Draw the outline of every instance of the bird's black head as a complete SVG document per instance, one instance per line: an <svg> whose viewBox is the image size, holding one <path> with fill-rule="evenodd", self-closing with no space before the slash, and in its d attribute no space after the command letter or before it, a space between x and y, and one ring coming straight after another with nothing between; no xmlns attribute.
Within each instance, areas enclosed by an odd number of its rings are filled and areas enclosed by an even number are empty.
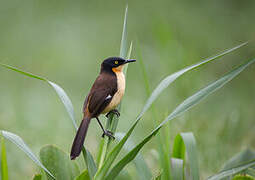
<svg viewBox="0 0 255 180"><path fill-rule="evenodd" d="M128 63L137 61L133 59L127 60L123 58L119 57L110 57L106 59L102 62L101 67L101 71L109 71L113 72L117 71L121 71L123 70L123 66Z"/></svg>

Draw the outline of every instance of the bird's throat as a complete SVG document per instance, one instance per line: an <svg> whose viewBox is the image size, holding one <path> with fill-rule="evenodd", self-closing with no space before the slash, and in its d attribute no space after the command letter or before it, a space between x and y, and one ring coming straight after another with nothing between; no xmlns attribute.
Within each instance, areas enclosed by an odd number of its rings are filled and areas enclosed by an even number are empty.
<svg viewBox="0 0 255 180"><path fill-rule="evenodd" d="M123 72L124 66L125 65L120 65L120 66L113 68L112 67L112 71L116 73L121 72Z"/></svg>

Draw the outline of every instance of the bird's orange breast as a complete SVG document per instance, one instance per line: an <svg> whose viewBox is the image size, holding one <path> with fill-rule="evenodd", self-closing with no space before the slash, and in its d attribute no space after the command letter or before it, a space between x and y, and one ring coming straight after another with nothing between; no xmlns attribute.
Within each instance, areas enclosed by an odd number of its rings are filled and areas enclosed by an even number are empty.
<svg viewBox="0 0 255 180"><path fill-rule="evenodd" d="M123 72L121 71L115 71L115 72L117 79L117 90L108 106L106 107L102 113L104 114L107 113L112 110L116 108L119 103L120 103L123 96L125 92L125 76Z"/></svg>

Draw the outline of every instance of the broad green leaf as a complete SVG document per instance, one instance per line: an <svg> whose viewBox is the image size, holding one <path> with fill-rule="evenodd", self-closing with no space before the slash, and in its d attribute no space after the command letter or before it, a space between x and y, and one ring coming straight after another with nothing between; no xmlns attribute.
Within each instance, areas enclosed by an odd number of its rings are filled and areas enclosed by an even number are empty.
<svg viewBox="0 0 255 180"><path fill-rule="evenodd" d="M36 174L35 176L34 174L33 180L42 180L42 175L40 174Z"/></svg>
<svg viewBox="0 0 255 180"><path fill-rule="evenodd" d="M255 152L249 149L245 149L245 150L239 153L233 157L225 163L223 169L221 170L226 170L231 168L236 167L239 165L249 161L252 159L255 159Z"/></svg>
<svg viewBox="0 0 255 180"><path fill-rule="evenodd" d="M181 133L177 135L174 142L173 153L172 157L182 159L185 163L185 152L187 153L189 165L191 170L191 175L193 180L198 180L199 178L199 174L198 159L197 155L196 142L193 133L189 132L187 133ZM183 167L183 173L184 171L184 165ZM183 164L185 164L184 162Z"/></svg>
<svg viewBox="0 0 255 180"><path fill-rule="evenodd" d="M171 167L172 167L171 171L172 179L175 180L183 180L183 160L181 159L175 158L171 158Z"/></svg>
<svg viewBox="0 0 255 180"><path fill-rule="evenodd" d="M52 174L57 178L55 179L68 180L73 179L80 174L78 166L75 161L71 161L68 154L67 154L58 148L52 145L48 145L40 149L40 158L44 166L52 172ZM49 175L48 178L48 179L52 179Z"/></svg>
<svg viewBox="0 0 255 180"><path fill-rule="evenodd" d="M236 50L247 44L249 42L244 42L246 43L243 43L230 49L226 50L225 51L221 53L216 55L217 56L210 57L195 64L187 67L164 78L154 90L148 99L146 103L138 117L138 119L142 117L145 112L149 109L151 105L162 92L165 89L174 81L182 75L187 72L215 60Z"/></svg>
<svg viewBox="0 0 255 180"><path fill-rule="evenodd" d="M137 176L138 174L139 179L143 180L147 180L152 178L152 176L151 172L146 163L142 155L143 154L138 153L138 154L134 160L134 164L136 168ZM124 149L127 151L125 152L129 152L135 145L131 140L130 138L126 143L125 142ZM123 133L116 133L115 136L117 141L119 141L126 135Z"/></svg>
<svg viewBox="0 0 255 180"><path fill-rule="evenodd" d="M241 165L237 167L222 171L214 175L209 177L209 178L206 179L209 180L219 180L226 177L234 175L238 173L251 167L255 166L255 159L247 163Z"/></svg>
<svg viewBox="0 0 255 180"><path fill-rule="evenodd" d="M154 136L155 136L164 124L173 119L177 116L181 114L200 102L202 100L212 93L214 92L223 86L228 82L235 77L247 67L251 64L255 62L255 58L236 68L222 77L216 81L210 84L206 87L202 89L188 98L179 105L165 120L144 139L134 148L115 165L109 173L106 178L107 179L112 179L117 176L120 171L131 161L135 158L137 154L146 143ZM131 129L134 129L134 127L137 123L140 119L137 119Z"/></svg>
<svg viewBox="0 0 255 180"><path fill-rule="evenodd" d="M27 154L30 159L34 161L37 165L45 170L48 174L50 176L54 179L54 177L51 173L40 161L33 153L30 149L20 137L15 134L11 133L12 132L4 131L3 130L1 131L3 136L7 139L13 143L24 152Z"/></svg>
<svg viewBox="0 0 255 180"><path fill-rule="evenodd" d="M58 95L65 108L68 113L68 114L72 121L72 123L76 130L78 129L78 127L75 120L74 111L72 103L70 99L63 89L60 86L53 82L48 80L47 79L33 74L19 69L15 67L0 63L0 66L4 67L22 74L45 82L49 84L55 91ZM90 169L89 173L94 172L94 174L90 174L91 177L93 177L97 169L96 168L94 160L90 152L83 147L83 152L87 152L88 153L83 153L86 164L88 168L89 169ZM88 160L90 161L87 161Z"/></svg>
<svg viewBox="0 0 255 180"><path fill-rule="evenodd" d="M83 171L80 175L75 178L75 180L90 180L90 179L89 175L88 170L84 170L86 171Z"/></svg>
<svg viewBox="0 0 255 180"><path fill-rule="evenodd" d="M182 138L179 134L175 137L173 147L173 152L172 157L174 158L183 159L184 161L185 155L185 144L183 142Z"/></svg>
<svg viewBox="0 0 255 180"><path fill-rule="evenodd" d="M8 168L6 154L6 150L5 145L4 138L1 132L0 131L1 145L1 176L2 180L8 180Z"/></svg>

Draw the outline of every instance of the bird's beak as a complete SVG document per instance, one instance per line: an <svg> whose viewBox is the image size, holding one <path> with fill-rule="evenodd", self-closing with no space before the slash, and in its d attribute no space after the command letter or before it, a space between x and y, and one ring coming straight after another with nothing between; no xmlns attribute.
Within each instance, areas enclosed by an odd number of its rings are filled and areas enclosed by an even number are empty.
<svg viewBox="0 0 255 180"><path fill-rule="evenodd" d="M125 61L125 65L127 63L135 62L137 60L133 59L129 59Z"/></svg>

